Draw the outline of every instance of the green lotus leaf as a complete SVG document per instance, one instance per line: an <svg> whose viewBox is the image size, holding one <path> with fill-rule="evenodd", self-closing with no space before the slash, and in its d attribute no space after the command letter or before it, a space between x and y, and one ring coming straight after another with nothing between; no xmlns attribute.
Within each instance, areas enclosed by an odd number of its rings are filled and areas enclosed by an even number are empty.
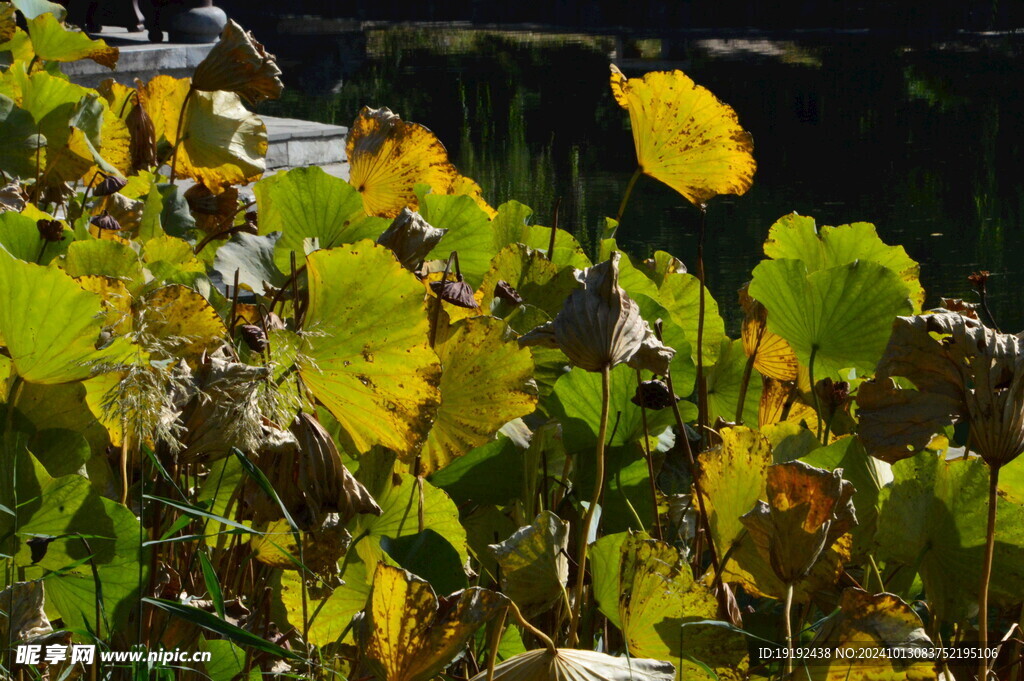
<svg viewBox="0 0 1024 681"><path fill-rule="evenodd" d="M297 265L301 265L305 254L304 243L305 239L316 239L320 249L327 249L365 239L375 239L390 224L386 219L366 216L359 192L347 182L328 174L317 166L288 170L260 180L253 187L259 213L259 234L264 235L274 232L281 232L281 238L276 242L274 257L277 267L284 273L290 270L290 252L296 252Z"/></svg>
<svg viewBox="0 0 1024 681"><path fill-rule="evenodd" d="M416 477L403 473L389 474L382 490L374 489L374 485L365 483L382 509L381 516L360 515L356 518L354 527L351 532L354 537L366 533L367 537L355 545L355 549L367 565L376 565L385 555L380 546L380 537L396 539L417 534L419 530L420 487ZM460 523L458 508L445 492L424 481L422 500L423 508L422 527L436 532L451 544L459 555L461 564L465 565L468 555L466 532Z"/></svg>
<svg viewBox="0 0 1024 681"><path fill-rule="evenodd" d="M654 525L649 469L641 442L635 442L625 446L607 447L605 453L605 479L600 521L602 532L614 533L626 530L649 531ZM594 457L585 455L576 460L577 471L573 485L582 489L592 489L596 472ZM674 432L666 430L659 439L652 439L650 445L655 461L655 473L657 476L659 456L662 447L670 447L674 441ZM554 478L561 472L552 470L550 477Z"/></svg>
<svg viewBox="0 0 1024 681"><path fill-rule="evenodd" d="M36 577L48 572L58 572L47 577L47 595L49 603L59 612L68 628L83 630L95 626L97 590L91 568L96 565L102 585L106 633L124 624L138 597L140 549L138 521L128 508L103 497L92 489L89 479L76 474L52 478L39 462L25 453L19 471L19 497L23 502L19 509L19 547L13 558L15 565ZM55 538L47 547L43 557L34 556L26 540L38 536ZM78 534L85 536L88 547L78 538ZM8 516L3 515L0 523L7 525ZM91 555L91 564L81 561Z"/></svg>
<svg viewBox="0 0 1024 681"><path fill-rule="evenodd" d="M723 338L717 361L706 373L707 379L709 422L713 424L719 416L727 422L736 421L737 406L747 360L742 341ZM759 403L762 391L761 375L752 369L744 402L743 423L758 424Z"/></svg>
<svg viewBox="0 0 1024 681"><path fill-rule="evenodd" d="M37 435L51 429L73 432L78 435L85 438L93 452L102 453L110 442L106 430L93 414L86 402L86 381L48 385L31 383L25 385L17 401L17 411L30 421L37 431ZM50 453L30 446L31 450L54 475L48 458ZM63 452L57 451L53 455L59 458ZM65 472L77 472L77 466L74 470Z"/></svg>
<svg viewBox="0 0 1024 681"><path fill-rule="evenodd" d="M130 290L137 289L143 283L143 269L139 256L132 247L119 241L104 239L74 241L69 246L63 269L72 277L80 277L92 275L101 275L122 280Z"/></svg>
<svg viewBox="0 0 1024 681"><path fill-rule="evenodd" d="M494 234L496 251L512 244L520 243L532 249L542 251L546 256L550 246L551 228L529 223L533 213L531 208L513 200L500 205L492 223ZM592 264L575 237L564 230L558 229L555 236L554 254L548 259L559 267L571 266L577 269L584 269Z"/></svg>
<svg viewBox="0 0 1024 681"><path fill-rule="evenodd" d="M974 587L980 583L982 560L986 542L988 469L979 457L945 460L943 456L927 450L892 465L894 482L881 490L875 558L904 565L920 574L928 601L939 620L960 621L977 611L977 591ZM990 588L991 600L1010 607L1020 604L1024 595L1024 505L1000 497L998 501L994 561Z"/></svg>
<svg viewBox="0 0 1024 681"><path fill-rule="evenodd" d="M700 282L695 276L683 273L671 273L666 275L662 284L659 288L657 300L670 314L673 321L682 328L691 346L694 362L696 362L698 321L699 315ZM705 366L709 366L717 361L722 339L726 338L724 321L720 315L718 305L705 286L705 311L703 335L703 353Z"/></svg>
<svg viewBox="0 0 1024 681"><path fill-rule="evenodd" d="M822 226L818 231L813 218L792 213L779 219L771 228L764 245L764 254L773 259L794 259L803 261L809 273L862 260L874 262L892 270L908 287L915 311L920 311L925 295L919 279L920 265L909 257L902 246L889 246L880 239L873 223L859 222L836 227Z"/></svg>
<svg viewBox="0 0 1024 681"><path fill-rule="evenodd" d="M814 375L818 378L837 374L843 369L851 368L871 374L884 351L896 316L909 313L912 307L906 285L892 270L871 261L859 261L809 273L803 261L790 259L763 261L754 270L748 293L768 309L768 328L788 341L803 366L809 366L812 352L815 353Z"/></svg>
<svg viewBox="0 0 1024 681"><path fill-rule="evenodd" d="M567 553L569 542L568 524L549 511L542 511L530 525L518 529L512 536L500 543L489 546L497 561L501 578L501 591L512 599L524 611L536 614L544 611L561 598L568 580L568 564Z"/></svg>
<svg viewBox="0 0 1024 681"><path fill-rule="evenodd" d="M536 390L532 380L534 365L529 349L519 347L503 321L492 317L476 317L462 320L448 328L442 340L440 331L435 346L442 368L440 383L441 404L420 456L420 473L428 473L441 469L457 457L487 442L500 427L509 421L531 413L537 404Z"/></svg>
<svg viewBox="0 0 1024 681"><path fill-rule="evenodd" d="M421 192L419 196L419 213L431 226L448 230L437 246L428 254L427 259L447 259L452 251L457 251L462 274L467 282L474 288L479 286L490 267L491 259L499 249L495 245L494 231L487 214L469 196L455 195L425 194ZM416 189L425 189L421 184Z"/></svg>
<svg viewBox="0 0 1024 681"><path fill-rule="evenodd" d="M599 430L602 398L601 375L574 367L570 372L563 374L556 383L550 406L573 421L569 423L563 421L566 445L574 452L592 448ZM609 425L609 446L620 446L639 441L643 436L643 426L641 408L631 402L637 387L636 371L626 365L619 365L610 372L610 413L616 424L614 433ZM647 410L648 436L655 436L674 420L671 408L655 411ZM696 407L689 402L680 402L679 406L685 422L696 418Z"/></svg>
<svg viewBox="0 0 1024 681"><path fill-rule="evenodd" d="M365 608L371 592L371 585L367 577L365 564L359 558L352 556L342 561L341 577L343 583L329 591L321 584L314 582L312 589L307 586L308 612L313 613L308 624L308 639L313 645L322 646L335 642L344 634L343 642L354 642L353 630L350 626L353 617ZM275 589L288 615L288 622L298 628L302 628L303 598L303 576L299 571L290 570L280 572L280 589Z"/></svg>
<svg viewBox="0 0 1024 681"><path fill-rule="evenodd" d="M277 289L288 282L288 277L280 270L275 261L276 245L284 235L280 232L259 236L243 233L233 235L230 241L218 247L212 270L220 275L223 283L233 285L237 271L239 285L247 287L258 295L265 295L267 284Z"/></svg>
<svg viewBox="0 0 1024 681"><path fill-rule="evenodd" d="M36 220L25 215L9 212L0 213L0 247L16 258L30 262L37 262L42 265L46 265L56 257L66 252L71 242L71 230L64 229L65 241L45 242L40 234Z"/></svg>
<svg viewBox="0 0 1024 681"><path fill-rule="evenodd" d="M0 289L6 297L4 305L0 306L0 335L19 375L28 382L51 384L73 381L87 377L98 363L114 361L124 354L124 346L118 341L97 351L101 328L101 298L83 290L65 272L17 260L4 252L0 256Z"/></svg>
<svg viewBox="0 0 1024 681"><path fill-rule="evenodd" d="M6 95L0 94L0 167L10 176L21 178L34 177L38 166L45 167L46 161L46 138L39 133L39 129L30 112L16 105L15 101Z"/></svg>
<svg viewBox="0 0 1024 681"><path fill-rule="evenodd" d="M308 258L309 306L304 325L308 334L307 361L299 367L303 380L316 397L327 407L341 425L345 448L351 453L361 453L378 443L406 455L414 453L426 436L439 401L440 364L427 343L428 320L426 316L422 284L399 265L390 251L365 240L355 245L313 253Z"/></svg>
<svg viewBox="0 0 1024 681"><path fill-rule="evenodd" d="M49 61L68 62L83 59L90 59L111 69L115 68L118 60L119 52L118 48L108 46L103 40L94 40L83 32L69 29L52 13L48 11L28 20L27 24L34 51L41 59Z"/></svg>
<svg viewBox="0 0 1024 681"><path fill-rule="evenodd" d="M448 541L431 528L423 531L394 539L385 536L380 538L380 545L387 554L389 564L392 560L399 566L425 580L439 593L451 593L468 587L468 580L458 554Z"/></svg>
<svg viewBox="0 0 1024 681"><path fill-rule="evenodd" d="M580 287L571 268L561 267L549 261L544 254L517 242L505 247L494 257L480 287L482 292L481 309L500 314L502 302L495 298L495 289L499 281L504 281L517 291L525 303L540 309L550 317L554 317L571 291Z"/></svg>
<svg viewBox="0 0 1024 681"><path fill-rule="evenodd" d="M603 593L598 606L621 630L631 655L676 661L680 678L714 678L695 660L712 669L718 679L745 679L747 647L743 636L729 630L695 622L715 619L718 609L717 600L710 588L695 580L688 564L671 545L639 535L628 535L620 542L612 539L604 548L602 562L594 564L593 569L611 569L613 576L600 577ZM619 542L619 560L615 562L609 552Z"/></svg>
<svg viewBox="0 0 1024 681"><path fill-rule="evenodd" d="M459 504L469 501L502 505L506 505L522 493L523 477L522 451L508 437L499 434L497 438L473 449L430 476L430 482L444 490Z"/></svg>
<svg viewBox="0 0 1024 681"><path fill-rule="evenodd" d="M182 239L165 234L148 239L142 251L142 260L146 268L152 274L154 282L160 282L190 286L205 294L209 291L202 289L200 282L206 282L206 265L194 255L192 246Z"/></svg>
<svg viewBox="0 0 1024 681"><path fill-rule="evenodd" d="M588 555L591 565L593 594L599 609L614 626L621 629L622 625L618 604L621 592L619 576L623 545L631 538L632 533L628 532L605 534L590 546Z"/></svg>

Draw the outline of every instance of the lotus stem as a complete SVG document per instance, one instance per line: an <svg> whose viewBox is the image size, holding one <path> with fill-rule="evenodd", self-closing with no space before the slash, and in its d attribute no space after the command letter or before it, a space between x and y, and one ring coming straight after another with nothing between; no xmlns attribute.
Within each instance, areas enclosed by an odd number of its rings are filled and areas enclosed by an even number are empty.
<svg viewBox="0 0 1024 681"><path fill-rule="evenodd" d="M646 409L641 403L640 407L643 432L643 448L648 469L650 489L652 496L652 507L654 522L655 535L658 540L663 540L663 533L658 509L657 488L653 463L648 436L648 426L646 414ZM636 372L639 390L642 383L642 376L641 372L638 368Z"/></svg>
<svg viewBox="0 0 1024 681"><path fill-rule="evenodd" d="M814 364L818 348L815 344L811 351L808 368L810 387L814 407L816 414L817 427L816 434L818 441L821 442L823 434L823 423L821 415L820 400L815 387L814 372Z"/></svg>
<svg viewBox="0 0 1024 681"><path fill-rule="evenodd" d="M556 243L556 238L559 221L559 214L562 198L560 195L556 200L553 212L553 217L547 257L549 262L553 261L553 256Z"/></svg>
<svg viewBox="0 0 1024 681"><path fill-rule="evenodd" d="M638 167L628 182L625 192L619 206L616 217L616 222L620 223L634 187L639 178L643 173L642 168Z"/></svg>
<svg viewBox="0 0 1024 681"><path fill-rule="evenodd" d="M582 608L589 534L594 515L601 498L605 468L605 442L610 404L610 366L606 363L602 371L602 406L596 450L596 462L594 488L590 504L585 513L581 530L580 544L577 565L577 576L575 595L569 628L569 647L575 647L578 640L577 632Z"/></svg>
<svg viewBox="0 0 1024 681"><path fill-rule="evenodd" d="M508 598L508 610L511 610L517 622L541 641L549 652L553 655L557 654L557 648L551 638L547 636L544 632L534 626L525 619L515 602Z"/></svg>
<svg viewBox="0 0 1024 681"><path fill-rule="evenodd" d="M171 184L174 184L176 179L176 163L179 149L183 141L182 136L186 118L188 111L188 106L195 90L190 87L184 99L177 124L175 143L170 165L170 175L169 180Z"/></svg>
<svg viewBox="0 0 1024 681"><path fill-rule="evenodd" d="M503 632L507 614L509 607L499 613L494 623L494 627L489 646L487 662L487 672L486 681L493 681L494 669Z"/></svg>
<svg viewBox="0 0 1024 681"><path fill-rule="evenodd" d="M711 563L716 573L720 570L718 558L711 532L710 525L704 502L704 497L700 480L697 462L687 435L685 425L676 402L672 398L672 410L678 432L678 438L682 439L688 462L688 466L694 489L696 493L702 528L708 540ZM675 395L671 372L665 376L667 386L671 395ZM655 335L660 341L662 336L660 323L655 323Z"/></svg>
<svg viewBox="0 0 1024 681"><path fill-rule="evenodd" d="M794 593L794 585L791 583L787 585L784 610L784 630L788 653L785 666L787 677L791 675L793 671L793 665L794 647L792 631L791 616L792 605Z"/></svg>
<svg viewBox="0 0 1024 681"><path fill-rule="evenodd" d="M979 598L979 642L981 649L981 654L979 658L979 670L978 681L984 681L988 672L988 660L985 656L988 645L988 598L993 562L997 511L999 466L991 466L989 478L988 517L986 536L986 542Z"/></svg>
<svg viewBox="0 0 1024 681"><path fill-rule="evenodd" d="M697 233L697 279L700 283L700 300L697 313L697 427L700 433L700 441L704 443L704 436L708 423L708 390L707 379L704 375L704 337L705 291L706 285L704 279L704 232L706 231L708 212L707 206L700 204L700 227Z"/></svg>

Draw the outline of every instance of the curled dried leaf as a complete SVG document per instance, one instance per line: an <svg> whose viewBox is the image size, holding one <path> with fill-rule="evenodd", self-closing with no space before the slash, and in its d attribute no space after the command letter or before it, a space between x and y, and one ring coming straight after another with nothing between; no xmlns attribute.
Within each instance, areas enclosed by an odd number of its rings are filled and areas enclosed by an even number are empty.
<svg viewBox="0 0 1024 681"><path fill-rule="evenodd" d="M246 31L234 21L229 19L218 41L197 68L193 76L192 87L197 90L210 91L224 90L236 93L254 105L266 99L277 99L283 91L280 68L276 65L276 58L265 50L264 46L255 40L251 32Z"/></svg>
<svg viewBox="0 0 1024 681"><path fill-rule="evenodd" d="M93 195L97 197L105 197L119 192L127 186L127 180L120 177L107 175L100 182L96 184L93 190Z"/></svg>
<svg viewBox="0 0 1024 681"><path fill-rule="evenodd" d="M49 633L54 630L45 613L45 596L43 581L31 581L29 582L17 582L0 592L0 607L6 615L0 619L0 636L4 640L23 641Z"/></svg>
<svg viewBox="0 0 1024 681"><path fill-rule="evenodd" d="M448 230L433 227L417 212L404 208L387 229L377 238L377 243L393 251L403 267L412 271L431 252Z"/></svg>
<svg viewBox="0 0 1024 681"><path fill-rule="evenodd" d="M457 306L469 309L476 309L478 306L474 296L474 291L470 285L459 278L458 280L447 280L430 282L430 287L439 298L444 301Z"/></svg>
<svg viewBox="0 0 1024 681"><path fill-rule="evenodd" d="M137 96L136 101L124 120L130 135L129 148L131 160L131 167L134 172L151 168L157 164L157 142L154 122Z"/></svg>

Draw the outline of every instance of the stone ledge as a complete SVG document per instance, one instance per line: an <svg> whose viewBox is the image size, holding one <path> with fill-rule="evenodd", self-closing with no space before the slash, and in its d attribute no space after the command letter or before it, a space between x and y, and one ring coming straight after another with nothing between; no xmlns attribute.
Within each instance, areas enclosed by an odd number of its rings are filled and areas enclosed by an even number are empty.
<svg viewBox="0 0 1024 681"><path fill-rule="evenodd" d="M292 119L261 116L267 127L269 143L267 158L267 169L313 165L324 166L344 163L346 159L345 148L345 140L348 131L346 127Z"/></svg>

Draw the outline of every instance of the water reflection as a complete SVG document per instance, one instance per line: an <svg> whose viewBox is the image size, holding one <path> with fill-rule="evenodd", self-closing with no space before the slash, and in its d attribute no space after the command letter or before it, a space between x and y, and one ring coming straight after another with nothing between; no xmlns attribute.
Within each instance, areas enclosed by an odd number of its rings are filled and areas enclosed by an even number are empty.
<svg viewBox="0 0 1024 681"><path fill-rule="evenodd" d="M966 275L977 269L991 269L991 303L1004 329L1024 327L1024 269L1015 258L1024 252L1021 184L1024 63L1021 38L939 45L900 44L867 36L799 41L687 39L625 41L612 36L505 33L450 29L384 28L336 35L267 40L283 57L291 91L266 112L348 124L361 105L386 106L438 132L462 172L478 180L492 204L515 198L535 208L538 221L548 222L557 197L561 197L561 224L591 244L604 217L614 214L635 163L627 116L612 100L606 80L611 57L631 76L656 68L681 68L736 109L744 126L754 134L758 171L748 196L716 198L709 209L708 275L712 290L730 311L735 292L761 256L760 245L772 221L790 211L813 215L823 224L874 221L886 242L900 243L923 265L922 279L934 305L940 295L972 298ZM690 262L695 248L696 211L674 192L643 177L624 218L619 241L639 254L662 248Z"/></svg>

